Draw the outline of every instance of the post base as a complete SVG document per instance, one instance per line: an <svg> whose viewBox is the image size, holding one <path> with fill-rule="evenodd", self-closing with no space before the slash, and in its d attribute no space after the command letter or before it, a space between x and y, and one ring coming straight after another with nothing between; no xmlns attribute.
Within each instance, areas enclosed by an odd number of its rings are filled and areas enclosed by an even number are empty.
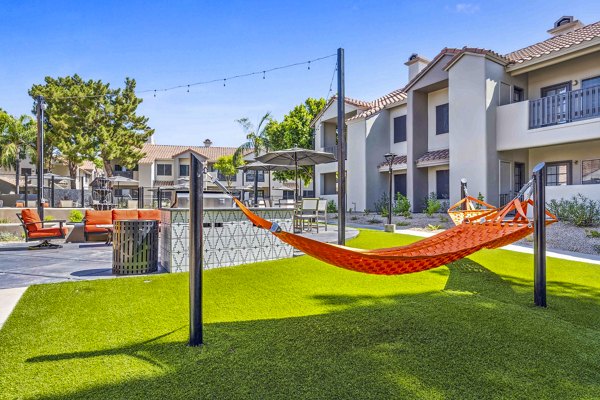
<svg viewBox="0 0 600 400"><path fill-rule="evenodd" d="M395 233L396 227L396 225L394 224L385 224L384 227L384 231L386 232Z"/></svg>
<svg viewBox="0 0 600 400"><path fill-rule="evenodd" d="M51 243L47 240L43 240L40 244L28 247L29 250L36 250L51 249L55 249L62 248L62 245L55 244Z"/></svg>

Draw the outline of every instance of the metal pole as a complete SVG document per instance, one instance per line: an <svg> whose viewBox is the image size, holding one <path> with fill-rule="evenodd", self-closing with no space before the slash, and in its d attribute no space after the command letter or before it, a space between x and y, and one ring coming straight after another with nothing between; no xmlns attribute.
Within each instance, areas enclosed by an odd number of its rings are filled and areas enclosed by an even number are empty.
<svg viewBox="0 0 600 400"><path fill-rule="evenodd" d="M81 207L84 208L85 206L85 200L84 181L84 177L82 176L80 176L80 181L81 199Z"/></svg>
<svg viewBox="0 0 600 400"><path fill-rule="evenodd" d="M295 191L294 200L297 204L298 200L298 167L297 154L295 151L294 155L295 171Z"/></svg>
<svg viewBox="0 0 600 400"><path fill-rule="evenodd" d="M545 181L544 177L545 163L542 162L535 166L533 170L534 188L533 192L534 198L534 301L536 306L546 307L546 227L545 220L546 216L545 197Z"/></svg>
<svg viewBox="0 0 600 400"><path fill-rule="evenodd" d="M157 192L157 209L163 208L162 207L162 194L161 189L162 188L158 187Z"/></svg>
<svg viewBox="0 0 600 400"><path fill-rule="evenodd" d="M461 200L465 198L466 197L467 187L467 182L466 178L462 178L461 181ZM461 208L463 209L461 210L466 210L467 208L467 207L466 203L463 203Z"/></svg>
<svg viewBox="0 0 600 400"><path fill-rule="evenodd" d="M392 175L393 171L392 170L392 160L390 160L389 165L389 194L388 215L388 225L392 225Z"/></svg>
<svg viewBox="0 0 600 400"><path fill-rule="evenodd" d="M51 202L50 206L53 207L54 207L55 201L55 186L54 188L55 182L55 178L53 175L51 178Z"/></svg>
<svg viewBox="0 0 600 400"><path fill-rule="evenodd" d="M29 175L27 174L24 175L25 179L25 183L24 187L25 193L25 207L27 207L27 203L28 187L28 183Z"/></svg>
<svg viewBox="0 0 600 400"><path fill-rule="evenodd" d="M345 245L345 226L346 198L345 150L345 105L344 60L344 49L340 47L337 51L337 83L338 87L337 108L337 117L338 173L338 244Z"/></svg>
<svg viewBox="0 0 600 400"><path fill-rule="evenodd" d="M143 208L144 196L144 187L142 186L140 187L138 187L138 208Z"/></svg>
<svg viewBox="0 0 600 400"><path fill-rule="evenodd" d="M190 309L190 333L189 346L198 346L203 344L202 317L202 281L203 259L203 194L204 190L203 175L204 174L202 162L195 154L191 154L190 183L190 205L189 224L190 228L189 251Z"/></svg>
<svg viewBox="0 0 600 400"><path fill-rule="evenodd" d="M258 205L258 170L254 170L254 207L257 207Z"/></svg>
<svg viewBox="0 0 600 400"><path fill-rule="evenodd" d="M37 97L36 113L37 119L37 140L36 144L37 148L37 198L37 203L38 213L41 219L44 220L43 197L43 186L44 164L43 139L43 122L45 105L44 104L44 99L41 95Z"/></svg>

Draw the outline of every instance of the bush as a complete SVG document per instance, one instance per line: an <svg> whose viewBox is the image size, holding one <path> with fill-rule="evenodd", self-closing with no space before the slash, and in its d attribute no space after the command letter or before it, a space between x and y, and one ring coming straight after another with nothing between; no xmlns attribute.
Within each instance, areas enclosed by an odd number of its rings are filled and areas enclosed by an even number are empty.
<svg viewBox="0 0 600 400"><path fill-rule="evenodd" d="M82 222L84 217L82 212L78 210L72 210L69 215L69 219L68 217L69 222L78 223L78 222Z"/></svg>
<svg viewBox="0 0 600 400"><path fill-rule="evenodd" d="M600 202L592 200L580 194L571 199L551 200L547 205L548 210L557 216L560 220L568 222L579 227L588 227L600 224Z"/></svg>
<svg viewBox="0 0 600 400"><path fill-rule="evenodd" d="M51 215L46 215L48 216L45 216L43 220L46 221L50 221L55 220L55 217Z"/></svg>
<svg viewBox="0 0 600 400"><path fill-rule="evenodd" d="M9 218L0 218L0 224L5 224L11 222L7 219Z"/></svg>
<svg viewBox="0 0 600 400"><path fill-rule="evenodd" d="M379 200L375 202L374 207L376 213L381 214L385 209L386 213L388 211L389 203L389 198L387 192L383 192Z"/></svg>
<svg viewBox="0 0 600 400"><path fill-rule="evenodd" d="M17 241L19 240L19 237L18 237L13 234L9 232L0 232L0 242Z"/></svg>
<svg viewBox="0 0 600 400"><path fill-rule="evenodd" d="M425 200L424 212L430 217L434 214L439 212L442 206L440 201L438 200L435 192L431 192L430 194Z"/></svg>
<svg viewBox="0 0 600 400"><path fill-rule="evenodd" d="M586 233L587 238L588 237L593 238L600 238L600 231L595 230L591 230Z"/></svg>
<svg viewBox="0 0 600 400"><path fill-rule="evenodd" d="M327 213L336 213L338 212L336 204L333 200L329 200L328 202L327 200Z"/></svg>
<svg viewBox="0 0 600 400"><path fill-rule="evenodd" d="M401 194L402 193L397 193L393 211L395 215L400 215L404 217L408 217L410 216L410 212L411 204L407 197Z"/></svg>
<svg viewBox="0 0 600 400"><path fill-rule="evenodd" d="M479 192L477 198L478 200L483 201L485 199L481 192ZM475 203L474 206L475 209L481 209L482 207L482 205L478 203Z"/></svg>

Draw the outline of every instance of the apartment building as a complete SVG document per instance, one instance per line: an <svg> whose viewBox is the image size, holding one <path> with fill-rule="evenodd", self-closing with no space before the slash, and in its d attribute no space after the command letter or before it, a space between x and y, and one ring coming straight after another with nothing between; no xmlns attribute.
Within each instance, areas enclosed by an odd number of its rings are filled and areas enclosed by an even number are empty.
<svg viewBox="0 0 600 400"><path fill-rule="evenodd" d="M408 68L408 82L405 86L371 102L346 98L348 207L360 211L371 208L387 189L389 168L383 157L388 151L397 154L392 164L394 191L407 195L415 211L420 211L424 199L430 192L452 203L460 199L460 178L467 178L471 195L481 193L489 203L503 205L528 181L532 168L539 162L546 162L547 198L567 198L579 193L600 201L600 22L585 25L571 16L563 16L556 21L545 41L502 55L491 50L475 48L443 48L431 61L418 54L411 55L405 64ZM316 148L332 149L336 142L336 109L338 100L334 97L314 122ZM316 195L336 200L336 163L316 167Z"/></svg>

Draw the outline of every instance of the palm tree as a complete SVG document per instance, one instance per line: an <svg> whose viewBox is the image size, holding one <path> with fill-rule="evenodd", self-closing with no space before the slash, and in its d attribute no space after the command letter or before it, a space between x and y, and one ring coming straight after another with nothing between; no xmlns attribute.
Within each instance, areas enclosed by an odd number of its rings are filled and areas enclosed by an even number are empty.
<svg viewBox="0 0 600 400"><path fill-rule="evenodd" d="M268 123L272 118L270 112L267 112L260 120L256 128L254 126L247 117L236 120L242 127L246 136L247 141L238 147L234 153L233 158L237 164L242 165L243 156L250 151L254 152L255 156L264 150L264 151L268 151L269 147L268 139L266 133L266 127ZM254 204L258 204L258 172L254 170Z"/></svg>
<svg viewBox="0 0 600 400"><path fill-rule="evenodd" d="M36 134L36 126L32 118L26 115L21 115L18 119L1 110L0 111L0 166L10 170L15 168L16 176L16 193L19 194L20 174L20 163L28 156L32 156Z"/></svg>

